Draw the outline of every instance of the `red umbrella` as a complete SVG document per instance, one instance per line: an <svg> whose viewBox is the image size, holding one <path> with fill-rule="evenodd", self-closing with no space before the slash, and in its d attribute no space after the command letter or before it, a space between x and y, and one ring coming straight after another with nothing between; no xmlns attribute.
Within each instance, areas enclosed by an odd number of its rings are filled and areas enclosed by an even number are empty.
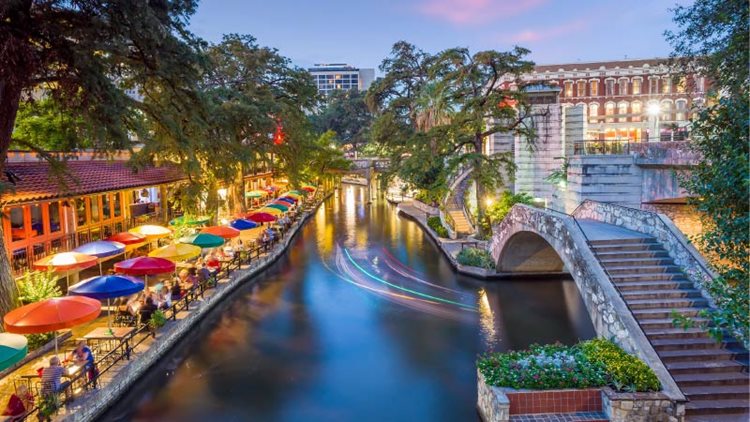
<svg viewBox="0 0 750 422"><path fill-rule="evenodd" d="M262 212L257 212L249 215L245 218L252 221L262 223L267 222L271 222L276 221L276 217L268 213Z"/></svg>
<svg viewBox="0 0 750 422"><path fill-rule="evenodd" d="M201 230L202 233L206 233L214 235L219 236L225 239L228 239L236 237L240 235L240 231L231 227L225 226L210 226L212 227L207 227Z"/></svg>
<svg viewBox="0 0 750 422"><path fill-rule="evenodd" d="M23 306L8 312L3 319L5 328L7 332L19 334L34 334L55 331L55 346L57 355L57 330L73 327L96 319L101 311L101 304L98 300L80 296L67 296L48 299Z"/></svg>
<svg viewBox="0 0 750 422"><path fill-rule="evenodd" d="M314 187L310 186L305 186L301 188L303 190L311 193L315 191L316 189Z"/></svg>
<svg viewBox="0 0 750 422"><path fill-rule="evenodd" d="M114 268L116 272L129 275L147 275L160 274L174 272L176 267L174 262L163 258L142 256L122 261L115 264Z"/></svg>
<svg viewBox="0 0 750 422"><path fill-rule="evenodd" d="M114 235L106 239L106 240L118 242L123 244L128 245L136 244L146 242L147 239L146 236L138 234L126 232L122 232Z"/></svg>

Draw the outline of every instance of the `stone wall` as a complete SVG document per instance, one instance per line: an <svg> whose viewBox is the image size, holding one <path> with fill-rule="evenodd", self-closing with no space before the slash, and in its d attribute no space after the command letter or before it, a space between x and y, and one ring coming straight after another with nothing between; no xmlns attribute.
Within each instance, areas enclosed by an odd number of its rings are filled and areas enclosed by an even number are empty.
<svg viewBox="0 0 750 422"><path fill-rule="evenodd" d="M530 147L531 142L523 137L517 137L514 149L514 160L517 167L515 178L515 193L524 192L541 199L548 203L552 201L555 187L545 180L552 172L561 168L563 153L561 118L561 108L559 104L541 104L532 106L533 119L536 126L536 137L533 142L533 148Z"/></svg>
<svg viewBox="0 0 750 422"><path fill-rule="evenodd" d="M515 205L503 221L493 229L494 233L489 250L497 263L509 241L516 233L529 232L537 234L553 247L575 281L598 336L611 339L627 351L639 357L652 368L661 382L665 393L674 402L686 400L666 369L616 289L609 279L588 245L585 236L571 216L522 205Z"/></svg>
<svg viewBox="0 0 750 422"><path fill-rule="evenodd" d="M510 402L505 394L498 387L490 386L485 382L485 379L481 371L477 370L478 384L478 394L477 409L481 419L485 422L505 422L509 421L509 416Z"/></svg>
<svg viewBox="0 0 750 422"><path fill-rule="evenodd" d="M713 303L712 299L705 289L704 284L716 277L703 257L667 216L638 209L586 200L575 212L574 217L580 219L589 219L619 226L652 236L664 247L677 265L681 267L688 277L709 301Z"/></svg>
<svg viewBox="0 0 750 422"><path fill-rule="evenodd" d="M654 203L650 204L642 204L641 209L662 214L668 217L681 232L689 239L702 233L703 229L700 212L693 205L674 203Z"/></svg>
<svg viewBox="0 0 750 422"><path fill-rule="evenodd" d="M616 392L606 387L602 392L602 409L612 422L676 422L684 420L685 412L684 404L679 404L675 406L673 402L662 393L620 393Z"/></svg>

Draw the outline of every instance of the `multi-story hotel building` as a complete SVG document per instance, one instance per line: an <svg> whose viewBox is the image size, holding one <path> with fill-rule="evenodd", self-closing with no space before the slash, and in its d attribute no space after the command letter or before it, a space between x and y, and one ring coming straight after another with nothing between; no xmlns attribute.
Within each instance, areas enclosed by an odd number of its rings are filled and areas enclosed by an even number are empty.
<svg viewBox="0 0 750 422"><path fill-rule="evenodd" d="M374 79L374 69L361 69L345 64L317 64L308 70L312 75L318 89L322 94L327 95L334 91L341 90L348 90L363 91L367 90Z"/></svg>
<svg viewBox="0 0 750 422"><path fill-rule="evenodd" d="M588 139L645 141L682 139L686 134L686 130L693 105L703 103L707 81L701 76L692 76L686 79L671 73L666 59L653 59L543 65L535 67L535 71L522 77L523 82L540 82L561 87L560 101L563 106L581 105L585 111L587 127L585 132Z"/></svg>

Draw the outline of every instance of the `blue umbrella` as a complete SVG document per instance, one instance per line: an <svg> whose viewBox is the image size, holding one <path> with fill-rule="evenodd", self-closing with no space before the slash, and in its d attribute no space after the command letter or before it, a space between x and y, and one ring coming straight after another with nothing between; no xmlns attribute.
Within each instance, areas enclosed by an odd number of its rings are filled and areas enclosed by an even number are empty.
<svg viewBox="0 0 750 422"><path fill-rule="evenodd" d="M109 309L109 299L114 298L128 296L142 291L145 287L144 281L134 277L122 275L108 275L92 277L84 280L70 287L68 293L73 295L84 296L97 300L107 299L107 304Z"/></svg>
<svg viewBox="0 0 750 422"><path fill-rule="evenodd" d="M236 219L229 223L231 227L238 230L246 230L258 227L258 224L252 221L244 219Z"/></svg>
<svg viewBox="0 0 750 422"><path fill-rule="evenodd" d="M281 197L276 199L278 200L276 201L281 201L286 202L292 205L296 204L294 203L296 202L292 199L287 197Z"/></svg>
<svg viewBox="0 0 750 422"><path fill-rule="evenodd" d="M100 275L102 275L101 259L121 254L125 252L125 244L113 241L102 240L98 240L81 245L73 250L73 251L96 257L99 259L99 265Z"/></svg>

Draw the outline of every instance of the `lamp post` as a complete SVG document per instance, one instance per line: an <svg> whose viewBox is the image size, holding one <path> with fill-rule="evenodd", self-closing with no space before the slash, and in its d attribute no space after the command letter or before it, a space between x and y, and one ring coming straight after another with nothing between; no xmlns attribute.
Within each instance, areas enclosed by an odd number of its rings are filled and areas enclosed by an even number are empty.
<svg viewBox="0 0 750 422"><path fill-rule="evenodd" d="M648 105L647 110L648 115L652 117L655 121L654 134L653 136L649 136L649 142L660 141L660 131L659 124L660 126L659 118L660 120L661 106L657 103L652 103Z"/></svg>

